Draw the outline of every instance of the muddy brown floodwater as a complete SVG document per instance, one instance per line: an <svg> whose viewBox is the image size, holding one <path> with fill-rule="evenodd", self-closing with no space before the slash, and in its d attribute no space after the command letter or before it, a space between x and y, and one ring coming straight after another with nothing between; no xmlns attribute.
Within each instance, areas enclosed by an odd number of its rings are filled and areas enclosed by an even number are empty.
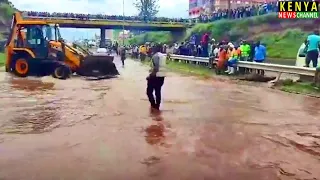
<svg viewBox="0 0 320 180"><path fill-rule="evenodd" d="M320 100L281 92L262 87L234 84L227 81L203 80L192 77L185 77L172 73L165 81L163 96L164 100L162 113L158 115L150 115L149 106L145 93L147 68L132 60L128 60L125 68L120 67L120 62L116 59L121 73L120 78L97 81L88 81L76 76L63 82L50 77L18 79L1 72L0 95L0 179L7 180L92 180L139 180L151 179L162 180L237 180L320 179Z"/></svg>

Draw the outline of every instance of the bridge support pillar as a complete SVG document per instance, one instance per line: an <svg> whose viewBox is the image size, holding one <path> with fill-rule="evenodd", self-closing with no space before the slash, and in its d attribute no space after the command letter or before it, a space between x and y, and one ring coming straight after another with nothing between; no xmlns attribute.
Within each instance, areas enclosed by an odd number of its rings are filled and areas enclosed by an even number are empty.
<svg viewBox="0 0 320 180"><path fill-rule="evenodd" d="M105 48L106 46L106 39L105 41L106 37L106 29L105 28L101 28L100 31L100 48Z"/></svg>
<svg viewBox="0 0 320 180"><path fill-rule="evenodd" d="M183 38L184 38L186 34L186 30L182 30L184 31L171 31L171 34L173 42L177 42L183 40Z"/></svg>

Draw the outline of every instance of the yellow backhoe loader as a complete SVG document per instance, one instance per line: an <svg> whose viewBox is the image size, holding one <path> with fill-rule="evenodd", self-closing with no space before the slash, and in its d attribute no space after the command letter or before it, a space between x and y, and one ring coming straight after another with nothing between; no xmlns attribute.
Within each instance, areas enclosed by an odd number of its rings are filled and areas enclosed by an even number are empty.
<svg viewBox="0 0 320 180"><path fill-rule="evenodd" d="M56 78L61 79L67 79L74 72L81 76L102 77L113 77L120 74L119 73L113 61L114 57L107 55L93 55L91 52L87 51L80 47L76 48L67 44L61 37L58 24L51 25L47 23L45 19L40 21L24 19L20 12L16 12L13 16L12 20L11 29L8 39L5 45L6 59L6 72L12 72L18 76L23 77L30 75L39 75L37 76L51 75Z"/></svg>

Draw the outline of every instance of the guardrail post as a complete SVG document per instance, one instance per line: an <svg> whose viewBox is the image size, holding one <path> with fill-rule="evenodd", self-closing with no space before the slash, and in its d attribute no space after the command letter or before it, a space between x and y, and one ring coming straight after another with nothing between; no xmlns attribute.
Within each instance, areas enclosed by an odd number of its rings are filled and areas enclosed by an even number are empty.
<svg viewBox="0 0 320 180"><path fill-rule="evenodd" d="M279 81L282 74L282 72L279 72L277 78L276 76L275 82Z"/></svg>
<svg viewBox="0 0 320 180"><path fill-rule="evenodd" d="M317 68L315 73L314 80L314 84L315 86L319 86L320 84L320 80L319 82L320 76L319 78L320 74L320 69Z"/></svg>

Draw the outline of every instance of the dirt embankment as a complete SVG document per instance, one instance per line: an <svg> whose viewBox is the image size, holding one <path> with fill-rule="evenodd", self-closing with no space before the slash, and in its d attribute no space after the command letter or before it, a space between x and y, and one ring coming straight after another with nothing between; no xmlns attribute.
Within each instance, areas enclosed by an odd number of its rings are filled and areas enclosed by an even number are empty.
<svg viewBox="0 0 320 180"><path fill-rule="evenodd" d="M309 33L315 30L320 28L320 19L314 19L310 20L302 19L294 19L292 20L284 20L273 22L273 21L263 24L256 25L248 27L248 32L246 35L247 39L253 40L257 38L257 37L261 37L263 34L268 33L266 34L273 33L284 33L287 31L294 29L300 30L300 31L308 34Z"/></svg>

